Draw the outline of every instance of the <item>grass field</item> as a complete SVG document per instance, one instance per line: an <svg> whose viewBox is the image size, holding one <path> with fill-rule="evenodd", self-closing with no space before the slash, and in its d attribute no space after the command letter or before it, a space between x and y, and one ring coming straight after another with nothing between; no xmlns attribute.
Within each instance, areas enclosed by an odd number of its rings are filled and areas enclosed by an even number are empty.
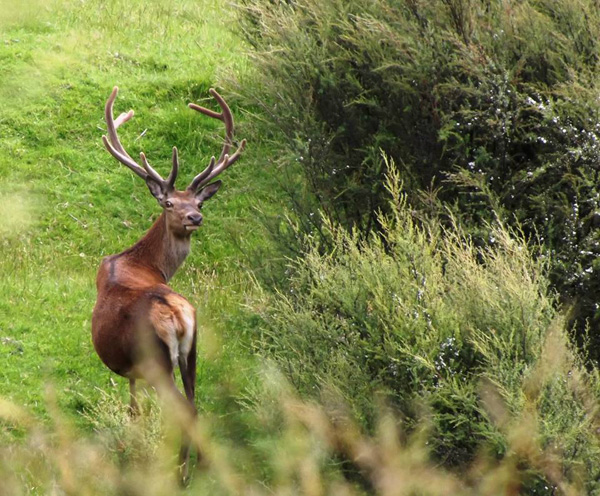
<svg viewBox="0 0 600 496"><path fill-rule="evenodd" d="M180 189L219 151L223 128L186 107L189 100L212 106L207 89L247 70L243 48L230 29L228 6L221 2L181 0L167 1L62 1L17 3L0 13L0 139L3 147L0 156L0 362L0 394L45 417L45 387L53 384L60 407L80 422L86 422L78 413L99 400L101 390L117 389L125 400L125 382L109 372L96 356L91 343L90 319L95 297L95 273L102 256L122 251L142 236L161 211L141 180L107 154L99 140L104 131L103 106L114 84L121 87L114 114L133 108L136 116L120 132L131 155L143 150L162 174L170 168L170 148L177 144L182 162L179 184ZM214 395L215 375L235 381L248 375L243 369L253 364L244 344L243 304L253 286L247 268L254 250L265 246L256 211L276 205L258 150L260 145L253 141L244 156L224 177L225 186L207 207L205 227L194 238L190 256L171 284L197 306L203 337L201 346L213 358L199 361L199 408L210 410L218 395ZM225 90L238 122L237 138L244 134L244 113Z"/></svg>

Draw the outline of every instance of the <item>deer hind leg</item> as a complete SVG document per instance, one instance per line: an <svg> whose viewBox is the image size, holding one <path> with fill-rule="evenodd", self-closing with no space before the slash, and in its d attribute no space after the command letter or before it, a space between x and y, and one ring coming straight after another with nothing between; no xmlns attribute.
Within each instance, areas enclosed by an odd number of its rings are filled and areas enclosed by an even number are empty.
<svg viewBox="0 0 600 496"><path fill-rule="evenodd" d="M186 328L185 334L180 341L179 346L179 352L178 363L185 392L187 399L195 411L195 395L196 373L196 349L197 337L195 315L193 307L189 306L184 315L184 319Z"/></svg>
<svg viewBox="0 0 600 496"><path fill-rule="evenodd" d="M195 404L196 365L196 358L197 354L196 347L197 335L195 327L195 319L194 319L192 344L187 350L188 344L179 357L179 366L185 393L192 410L192 416L197 417L197 410ZM191 447L191 441L188 434L184 431L183 436L184 436L180 454L180 462L182 466L187 467L190 455ZM199 448L196 455L199 464L202 458ZM187 478L187 473L182 475Z"/></svg>
<svg viewBox="0 0 600 496"><path fill-rule="evenodd" d="M166 297L170 311L166 320L163 314L162 331L158 335L168 347L173 370L178 366L181 374L185 395L189 403L191 411L196 412L195 403L196 359L196 328L195 309L182 297L174 293ZM164 326L165 320L168 325Z"/></svg>
<svg viewBox="0 0 600 496"><path fill-rule="evenodd" d="M168 408L167 413L171 414L171 418L181 425L181 447L179 453L178 467L180 484L184 485L188 482L189 462L191 447L191 439L189 435L189 430L193 427L196 411L191 406L189 400L181 392L177 387L173 373L170 367L163 370L159 368L154 368L146 378L150 384L155 388L163 403Z"/></svg>
<svg viewBox="0 0 600 496"><path fill-rule="evenodd" d="M182 297L174 293L166 296L166 304L161 302L155 304L151 312L151 317L156 333L168 351L170 363L172 367L167 377L163 378L166 391L171 397L176 396L181 402L181 412L183 421L182 430L182 444L179 457L182 481L187 480L191 445L189 431L193 424L197 414L195 405L196 353L195 309ZM174 376L170 373L179 365L185 392L185 398L176 387Z"/></svg>
<svg viewBox="0 0 600 496"><path fill-rule="evenodd" d="M197 339L195 315L195 310L187 301L182 299L182 304L180 308L179 318L181 323L181 331L178 342L179 348L178 363L185 393L193 420L197 415L197 410L195 404L196 362L196 343ZM189 463L191 448L192 443L188 432L184 429L182 434L183 438L179 457L180 465L182 468L182 479L187 479L188 475L187 470Z"/></svg>

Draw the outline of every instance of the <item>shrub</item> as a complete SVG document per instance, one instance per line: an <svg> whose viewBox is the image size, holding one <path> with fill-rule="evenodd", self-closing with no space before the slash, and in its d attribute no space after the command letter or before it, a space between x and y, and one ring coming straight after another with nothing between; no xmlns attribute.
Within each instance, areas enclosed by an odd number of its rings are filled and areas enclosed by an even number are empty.
<svg viewBox="0 0 600 496"><path fill-rule="evenodd" d="M598 227L600 220L600 196L598 188L599 126L598 78L600 15L598 4L589 0L574 3L567 0L527 0L514 4L468 0L326 0L243 0L242 18L246 38L252 46L257 81L244 91L265 109L290 170L301 170L313 196L308 199L292 181L290 191L304 231L320 230L315 203L336 222L364 233L381 230L376 212L387 207L380 149L403 165L410 204L428 209L432 205L419 203L419 190L428 190L450 205L481 243L487 243L491 201L510 226L520 225L526 236L544 240L552 256L551 279L565 301L572 303L582 340L586 319L591 320L591 354L596 357L600 348L600 318L596 260L600 254Z"/></svg>
<svg viewBox="0 0 600 496"><path fill-rule="evenodd" d="M398 175L393 170L387 186L392 198L387 215L379 214L381 233L363 238L356 232L325 221L332 251L323 255L316 240L304 258L294 262L294 274L289 292L276 296L265 313L267 325L259 347L266 356L273 357L301 393L328 401L332 390L351 406L353 414L367 427L374 425L380 406L374 399L379 391L398 410L408 426L414 426L428 410L434 434L431 441L436 457L448 467L463 466L484 449L499 457L510 456L512 441L503 429L515 419L529 419L536 423L541 443L565 454L561 472L577 480L579 470L586 472L585 480L592 481L600 469L594 458L599 449L595 438L584 396L595 397L597 385L593 376L588 376L568 347L562 319L556 314L542 262L536 261L520 235L499 224L488 227L493 236L488 247L476 247L459 227L441 228L435 221L419 226L401 193ZM506 415L491 414L481 400L496 395L506 407ZM540 466L531 469L540 478Z"/></svg>

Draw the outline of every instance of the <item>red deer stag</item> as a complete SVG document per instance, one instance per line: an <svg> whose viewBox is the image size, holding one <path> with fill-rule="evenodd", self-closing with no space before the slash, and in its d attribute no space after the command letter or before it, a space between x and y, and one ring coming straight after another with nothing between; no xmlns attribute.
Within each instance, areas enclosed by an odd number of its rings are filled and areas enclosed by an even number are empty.
<svg viewBox="0 0 600 496"><path fill-rule="evenodd" d="M203 114L223 121L226 131L224 145L218 160L213 156L207 168L196 176L184 191L175 190L175 183L179 168L177 148L173 148L171 172L165 181L150 165L144 154L140 153L141 165L132 159L122 146L116 129L133 117L133 110L122 114L115 120L113 116L113 105L119 89L115 86L106 104L104 112L109 136L101 137L106 149L119 161L143 179L163 210L146 235L130 248L121 253L103 258L97 277L97 299L92 318L92 334L94 347L101 359L110 370L129 379L131 408L134 413L138 410L135 389L136 379L144 379L169 395L184 412L184 418L195 416L196 342L197 338L195 309L185 298L172 290L167 284L189 253L191 233L201 226L203 217L200 211L204 202L213 196L221 186L221 181L210 182L239 158L245 146L245 139L233 154L229 156L233 135L233 118L227 103L214 89L209 90L221 108L221 114L191 103L189 107ZM184 432L180 458L183 478L187 477L190 443ZM176 387L173 372L179 366L185 393L185 398Z"/></svg>

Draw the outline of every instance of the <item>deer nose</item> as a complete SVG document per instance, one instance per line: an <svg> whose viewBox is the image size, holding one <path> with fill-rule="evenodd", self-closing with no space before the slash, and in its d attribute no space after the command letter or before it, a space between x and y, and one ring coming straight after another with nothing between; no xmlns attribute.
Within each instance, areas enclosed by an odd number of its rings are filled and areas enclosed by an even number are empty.
<svg viewBox="0 0 600 496"><path fill-rule="evenodd" d="M190 222L194 225L198 225L197 226L201 224L203 219L202 215L198 213L194 213L192 214L188 214L187 217Z"/></svg>

